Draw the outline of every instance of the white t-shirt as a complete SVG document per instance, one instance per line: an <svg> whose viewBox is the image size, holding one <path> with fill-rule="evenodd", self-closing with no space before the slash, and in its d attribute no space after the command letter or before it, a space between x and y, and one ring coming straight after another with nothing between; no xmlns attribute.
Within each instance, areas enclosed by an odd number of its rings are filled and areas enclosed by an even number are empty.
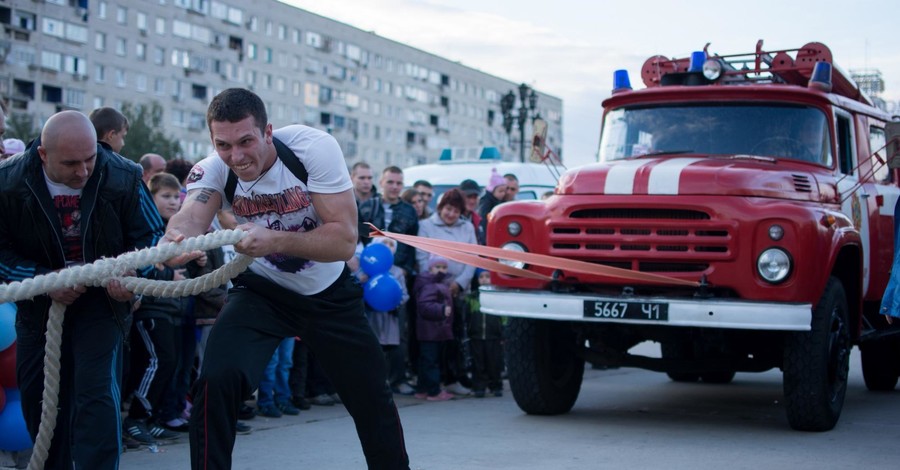
<svg viewBox="0 0 900 470"><path fill-rule="evenodd" d="M274 230L298 232L311 231L322 224L309 196L310 192L328 194L338 193L351 189L352 184L343 155L335 139L327 133L303 125L292 125L273 131L273 135L293 151L308 172L308 181L305 186L279 159L257 182L242 182L236 186L231 208L239 224L249 222ZM251 271L283 287L305 295L311 295L322 291L336 280L344 268L345 262L320 262L275 253L255 260L250 267ZM223 197L224 205L228 206L224 191L229 169L214 151L191 170L187 190L206 188L217 190Z"/></svg>

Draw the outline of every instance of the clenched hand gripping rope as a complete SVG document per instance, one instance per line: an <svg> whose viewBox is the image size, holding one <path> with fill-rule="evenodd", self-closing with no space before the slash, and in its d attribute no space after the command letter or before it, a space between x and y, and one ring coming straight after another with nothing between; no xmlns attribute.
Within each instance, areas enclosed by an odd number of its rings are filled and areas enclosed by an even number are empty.
<svg viewBox="0 0 900 470"><path fill-rule="evenodd" d="M252 257L239 254L235 259L215 271L195 279L179 281L158 281L123 275L129 271L165 261L175 256L197 250L203 251L238 242L247 234L240 230L221 230L178 242L126 253L117 257L98 260L90 264L70 268L29 279L0 286L0 303L27 299L56 290L78 286L106 286L111 279L119 279L123 286L136 294L145 294L157 297L176 297L194 295L204 292L224 283L246 269L254 261ZM44 384L41 422L28 470L42 470L47 457L57 418L62 321L66 306L54 301L50 309L46 335L44 366Z"/></svg>

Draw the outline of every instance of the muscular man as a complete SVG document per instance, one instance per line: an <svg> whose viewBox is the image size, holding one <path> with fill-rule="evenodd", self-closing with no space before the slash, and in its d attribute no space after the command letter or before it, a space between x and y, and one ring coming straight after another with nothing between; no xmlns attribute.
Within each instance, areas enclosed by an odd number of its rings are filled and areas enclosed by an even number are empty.
<svg viewBox="0 0 900 470"><path fill-rule="evenodd" d="M192 390L193 402L190 424L191 460L194 469L230 468L238 412L243 399L252 393L279 342L286 337L299 336L316 354L354 421L369 468L408 469L408 461L400 422L385 375L380 346L363 313L362 290L345 267L357 244L356 207L349 176L338 144L329 134L297 124L273 131L262 100L249 90L233 88L222 92L211 101L206 118L216 153L197 164L188 179L188 195L181 210L170 219L167 242L204 234L219 209L229 205L247 236L233 247L238 252L256 258L249 269L233 280L234 287L209 336L202 371ZM237 178L228 184L231 171Z"/></svg>
<svg viewBox="0 0 900 470"><path fill-rule="evenodd" d="M163 236L163 225L152 199L141 181L139 166L116 155L98 143L93 125L87 117L75 111L64 111L49 117L39 137L23 154L0 168L0 282L20 281L67 267L153 245ZM46 320L52 299L67 305L62 334L59 409L56 426L45 469L117 469L120 450L120 399L122 342L129 320L131 293L113 280L107 288L81 286L63 289L17 303L17 376L25 421L32 439L36 437L41 418Z"/></svg>

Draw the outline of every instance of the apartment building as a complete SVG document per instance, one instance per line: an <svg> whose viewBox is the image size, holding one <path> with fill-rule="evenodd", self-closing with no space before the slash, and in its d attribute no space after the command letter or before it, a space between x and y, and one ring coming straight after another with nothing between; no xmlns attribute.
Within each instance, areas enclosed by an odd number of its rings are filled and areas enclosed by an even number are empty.
<svg viewBox="0 0 900 470"><path fill-rule="evenodd" d="M164 111L164 133L180 141L186 159L196 160L211 151L205 119L207 104L219 91L231 87L246 87L258 93L268 106L270 121L277 127L297 122L329 131L339 141L349 165L364 159L378 169L389 165L406 166L434 161L445 147L497 146L506 160L517 160L519 140L516 125L510 138L504 128L500 105L502 96L519 84L274 0L0 0L0 94L15 113L28 113L39 124L58 110L73 109L88 113L96 107L159 103ZM537 90L537 111L549 124L548 144L556 150L562 147L562 100ZM526 136L530 136L530 124L526 123Z"/></svg>

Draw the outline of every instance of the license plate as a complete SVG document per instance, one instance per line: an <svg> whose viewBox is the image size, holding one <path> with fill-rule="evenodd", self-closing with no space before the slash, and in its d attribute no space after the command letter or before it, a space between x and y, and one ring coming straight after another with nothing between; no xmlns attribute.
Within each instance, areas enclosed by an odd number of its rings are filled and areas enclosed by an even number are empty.
<svg viewBox="0 0 900 470"><path fill-rule="evenodd" d="M591 318L617 320L668 321L668 304L657 302L623 301L602 301L586 300L584 303L584 318Z"/></svg>

